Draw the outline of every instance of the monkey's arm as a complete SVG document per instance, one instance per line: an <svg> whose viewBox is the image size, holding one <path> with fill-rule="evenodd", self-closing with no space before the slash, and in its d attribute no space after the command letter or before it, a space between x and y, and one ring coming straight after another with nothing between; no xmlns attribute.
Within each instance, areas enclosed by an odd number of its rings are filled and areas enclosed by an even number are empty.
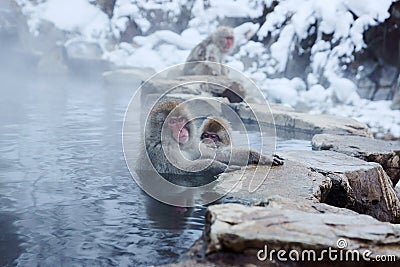
<svg viewBox="0 0 400 267"><path fill-rule="evenodd" d="M245 166L249 164L271 165L275 166L276 165L281 165L284 163L283 159L275 155L273 157L265 155L253 150L249 150L244 148L227 147L222 149L217 149L215 153L215 159L224 163L231 165Z"/></svg>
<svg viewBox="0 0 400 267"><path fill-rule="evenodd" d="M212 159L199 159L191 160L185 159L181 157L171 157L167 159L164 155L158 157L150 155L150 161L145 166L141 166L140 169L147 169L154 170L161 174L169 174L184 175L189 176L193 175L214 176L227 171L234 170L226 164Z"/></svg>
<svg viewBox="0 0 400 267"><path fill-rule="evenodd" d="M223 162L218 161L214 159L210 155L210 153L208 157L200 157L200 151L193 149L187 147L185 151L179 152L167 148L163 151L159 151L158 155L162 154L165 158L162 160L153 161L153 166L154 164L156 170L161 173L169 173L188 176L192 175L213 176L217 175L226 171L235 170ZM153 154L152 158L154 159L157 157Z"/></svg>
<svg viewBox="0 0 400 267"><path fill-rule="evenodd" d="M216 160L210 159L197 159L199 160L194 160L191 165L187 166L186 167L186 173L184 174L193 174L205 176L215 176L222 173L227 171L231 171L239 169L238 167L233 166L229 166L226 164Z"/></svg>
<svg viewBox="0 0 400 267"><path fill-rule="evenodd" d="M210 44L206 47L205 54L205 61L209 61L214 63L206 63L208 62L203 63L206 74L211 75L217 76L218 75L223 75L223 68L220 64L222 62L222 56L220 51L218 47L214 44ZM220 63L218 64L214 64L216 63Z"/></svg>
<svg viewBox="0 0 400 267"><path fill-rule="evenodd" d="M202 63L196 62L199 61L205 61L206 59L205 55L206 53L206 45L204 41L199 44L193 48L187 59L183 69L183 75L197 75L202 74L203 69L202 71L201 65Z"/></svg>
<svg viewBox="0 0 400 267"><path fill-rule="evenodd" d="M208 61L217 62L221 62L222 58L221 59L221 54L218 48L215 44L211 44L207 46L205 50L205 60Z"/></svg>
<svg viewBox="0 0 400 267"><path fill-rule="evenodd" d="M214 75L214 76L222 74L222 66L214 63L221 63L222 59L222 56L220 51L216 45L208 42L202 42L193 49L188 58L184 67L183 72L184 75ZM214 62L212 63L207 63L207 61ZM200 60L202 62L196 62Z"/></svg>

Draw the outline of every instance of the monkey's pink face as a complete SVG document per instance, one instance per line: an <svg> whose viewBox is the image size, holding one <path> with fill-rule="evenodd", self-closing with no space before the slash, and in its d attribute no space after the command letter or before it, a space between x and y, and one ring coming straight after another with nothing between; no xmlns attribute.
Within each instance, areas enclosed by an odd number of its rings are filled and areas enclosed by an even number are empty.
<svg viewBox="0 0 400 267"><path fill-rule="evenodd" d="M227 49L230 49L232 47L234 39L233 36L226 36L225 39L225 47L223 48Z"/></svg>
<svg viewBox="0 0 400 267"><path fill-rule="evenodd" d="M168 118L167 122L167 126L171 129L172 135L176 142L183 144L187 142L189 139L189 132L187 128L187 119L184 117L178 117L172 116Z"/></svg>
<svg viewBox="0 0 400 267"><path fill-rule="evenodd" d="M221 142L219 135L213 132L203 132L200 138L205 144L214 144L218 142Z"/></svg>

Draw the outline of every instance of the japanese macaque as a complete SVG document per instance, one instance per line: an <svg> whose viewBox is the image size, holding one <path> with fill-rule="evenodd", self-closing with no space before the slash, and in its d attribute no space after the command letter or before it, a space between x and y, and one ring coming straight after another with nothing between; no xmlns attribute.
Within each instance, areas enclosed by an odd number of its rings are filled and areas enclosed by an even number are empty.
<svg viewBox="0 0 400 267"><path fill-rule="evenodd" d="M232 28L223 26L224 27L220 27L203 41L193 48L186 61L187 63L182 71L184 75L228 75L228 70L220 64L211 63L210 65L207 61L221 63L226 55L232 50L234 42L234 33Z"/></svg>
<svg viewBox="0 0 400 267"><path fill-rule="evenodd" d="M273 157L269 157L258 152L244 148L237 148L232 146L231 138L232 136L230 124L224 118L216 117L206 118L201 127L200 141L209 149L204 151L201 147L203 157L207 157L210 149L211 149L216 160L235 165L244 166L249 164L272 165L281 165L284 163L282 158L275 155Z"/></svg>
<svg viewBox="0 0 400 267"><path fill-rule="evenodd" d="M231 133L231 129L228 121L222 118L216 117L212 117L205 119L201 127L201 131L200 140L205 144L211 147L219 148L231 145L231 139L230 135Z"/></svg>
<svg viewBox="0 0 400 267"><path fill-rule="evenodd" d="M227 164L211 159L200 158L199 141L195 139L196 133L194 123L191 119L191 115L185 105L177 101L164 101L156 104L150 112L146 125L144 139L145 149L144 154L140 157L147 157L156 171L161 174L194 175L194 174L210 176L214 176L223 172L229 168Z"/></svg>
<svg viewBox="0 0 400 267"><path fill-rule="evenodd" d="M146 124L144 139L145 150L139 158L148 158L154 170L160 174L189 175L214 176L225 171L230 171L238 169L249 164L278 165L284 164L281 158L272 158L261 154L255 151L243 148L235 148L231 146L231 137L229 125L227 121L221 118L209 118L203 123L201 139L196 133L195 125L185 104L177 101L164 101L156 104L150 112L148 120ZM143 164L139 164L139 169L144 167Z"/></svg>

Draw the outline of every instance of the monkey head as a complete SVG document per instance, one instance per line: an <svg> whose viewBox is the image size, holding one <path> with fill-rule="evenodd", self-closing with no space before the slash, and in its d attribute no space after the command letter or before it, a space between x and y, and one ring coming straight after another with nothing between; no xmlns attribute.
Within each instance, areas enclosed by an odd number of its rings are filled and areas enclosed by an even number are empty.
<svg viewBox="0 0 400 267"><path fill-rule="evenodd" d="M228 121L222 118L218 117L212 117L206 119L203 123L201 127L201 132L200 141L208 145L217 146L217 147L222 146L229 146L231 143L230 138L230 134L231 130Z"/></svg>
<svg viewBox="0 0 400 267"><path fill-rule="evenodd" d="M148 125L146 133L146 138L155 139L159 142L162 139L167 142L175 142L181 144L187 143L191 139L194 132L194 126L190 119L190 114L182 103L178 101L163 101L156 104L151 111L150 114Z"/></svg>
<svg viewBox="0 0 400 267"><path fill-rule="evenodd" d="M232 28L223 26L217 29L213 34L212 39L213 39L213 43L217 44L218 48L220 49L223 54L227 53L233 48L234 40L234 33Z"/></svg>
<svg viewBox="0 0 400 267"><path fill-rule="evenodd" d="M169 135L173 137L175 141L181 144L188 142L189 138L189 131L187 127L188 120L185 116L181 116L178 114L175 114L168 116L165 122L166 125L168 130L170 131Z"/></svg>

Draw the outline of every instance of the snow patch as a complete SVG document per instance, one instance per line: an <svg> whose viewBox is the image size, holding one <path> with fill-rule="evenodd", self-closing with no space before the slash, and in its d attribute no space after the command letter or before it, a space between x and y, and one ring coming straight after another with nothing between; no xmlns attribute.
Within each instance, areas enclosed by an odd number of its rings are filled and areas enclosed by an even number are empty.
<svg viewBox="0 0 400 267"><path fill-rule="evenodd" d="M37 14L40 18L48 21L54 23L54 25L60 29L71 32L79 32L86 36L100 36L107 31L109 24L109 20L106 14L94 6L90 4L85 0L71 0L67 1L61 0L50 0L37 6Z"/></svg>

